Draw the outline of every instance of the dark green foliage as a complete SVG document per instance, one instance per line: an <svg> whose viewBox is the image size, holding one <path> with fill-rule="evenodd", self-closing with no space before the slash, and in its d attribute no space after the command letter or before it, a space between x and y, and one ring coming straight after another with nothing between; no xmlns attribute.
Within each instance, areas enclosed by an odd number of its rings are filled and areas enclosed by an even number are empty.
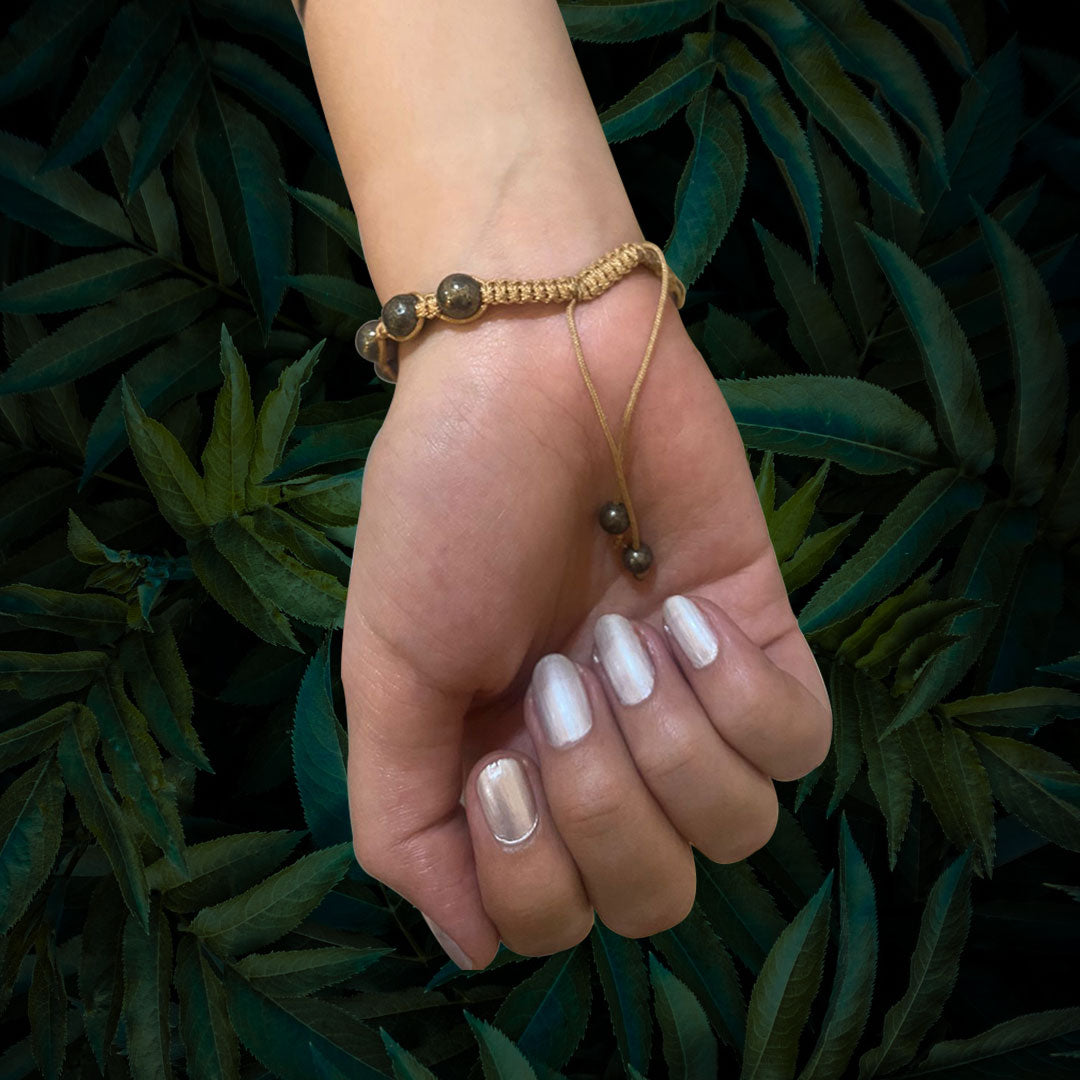
<svg viewBox="0 0 1080 1080"><path fill-rule="evenodd" d="M1080 416L1067 360L1077 341L1077 64L1053 7L956 0L562 0L559 6L640 222L690 288L682 314L739 426L783 579L831 693L834 739L821 766L792 785L777 783L780 817L769 844L738 864L714 864L696 852L697 903L683 923L643 940L621 938L596 921L588 940L547 958L501 951L486 971L463 973L445 959L414 910L358 867L351 853L340 635L364 465L390 399L352 350L355 327L380 309L306 58L303 33L288 0L37 0L19 5L0 40L0 211L5 216L0 446L0 1077L214 1080L530 1080L639 1078L793 1080L1073 1076L1080 1044L1075 992L1080 690Z"/></svg>

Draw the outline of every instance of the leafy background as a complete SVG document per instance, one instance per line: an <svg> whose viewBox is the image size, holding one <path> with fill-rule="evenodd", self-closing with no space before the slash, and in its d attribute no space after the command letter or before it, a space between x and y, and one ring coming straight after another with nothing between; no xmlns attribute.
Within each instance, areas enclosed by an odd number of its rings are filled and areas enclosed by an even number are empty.
<svg viewBox="0 0 1080 1080"><path fill-rule="evenodd" d="M378 310L289 0L193 0L187 3L40 0L20 7L0 43L3 371L0 375L0 932L0 1077L258 1078L739 1076L743 1080L1075 1076L1080 1046L1076 972L1080 787L1073 724L1080 716L1080 627L1076 611L1080 501L1080 414L1067 377L1067 349L1078 340L1078 66L1054 6L974 0L597 0L560 6L641 222L691 288L683 315L737 417L792 601L829 682L836 724L829 758L804 780L779 786L781 818L770 844L741 864L699 863L698 903L685 923L645 940L622 939L599 925L578 948L537 960L502 951L487 971L465 974L446 961L415 910L355 865L347 830L339 630L363 464L390 392L354 354L351 331Z"/></svg>

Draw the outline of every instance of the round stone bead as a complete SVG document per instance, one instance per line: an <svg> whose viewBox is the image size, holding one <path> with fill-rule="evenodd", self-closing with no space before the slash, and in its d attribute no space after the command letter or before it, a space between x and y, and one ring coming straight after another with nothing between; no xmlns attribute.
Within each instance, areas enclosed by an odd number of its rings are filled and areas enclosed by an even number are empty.
<svg viewBox="0 0 1080 1080"><path fill-rule="evenodd" d="M394 339L387 338L385 342L385 362L381 363L378 358L377 351L374 361L375 372L382 381L389 383L396 383L399 369L398 343Z"/></svg>
<svg viewBox="0 0 1080 1080"><path fill-rule="evenodd" d="M449 319L465 319L475 314L481 306L481 287L479 281L466 273L453 273L442 279L436 291L436 298L440 312Z"/></svg>
<svg viewBox="0 0 1080 1080"><path fill-rule="evenodd" d="M652 551L646 543L642 542L639 548L628 545L623 549L623 561L626 568L632 572L635 577L641 577L646 573L653 561Z"/></svg>
<svg viewBox="0 0 1080 1080"><path fill-rule="evenodd" d="M356 350L361 357L371 363L376 363L378 356L378 344L375 332L379 319L371 319L361 325L357 331L354 340Z"/></svg>
<svg viewBox="0 0 1080 1080"><path fill-rule="evenodd" d="M419 319L416 310L416 297L411 293L393 295L383 306L381 316L388 333L393 337L399 339L407 338L417 326Z"/></svg>
<svg viewBox="0 0 1080 1080"><path fill-rule="evenodd" d="M626 531L630 524L628 512L622 503L612 501L604 504L599 510L598 517L601 526L606 532L617 535Z"/></svg>

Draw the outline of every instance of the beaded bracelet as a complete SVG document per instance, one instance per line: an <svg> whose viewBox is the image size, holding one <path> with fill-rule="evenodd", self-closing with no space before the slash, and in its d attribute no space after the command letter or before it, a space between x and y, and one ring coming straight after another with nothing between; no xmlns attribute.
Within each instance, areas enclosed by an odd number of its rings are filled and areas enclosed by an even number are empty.
<svg viewBox="0 0 1080 1080"><path fill-rule="evenodd" d="M452 273L443 279L434 293L411 292L394 295L384 305L379 318L366 321L355 333L355 347L360 356L372 363L380 380L395 384L398 374L398 343L415 338L427 320L437 318L456 323L468 323L480 317L492 304L567 303L567 319L579 366L612 454L620 498L605 503L597 513L602 529L620 539L629 530L630 542L619 541L624 567L640 580L654 562L652 550L641 539L623 467L623 449L633 409L651 357L669 291L673 293L677 309L685 304L685 286L668 265L661 248L648 241L624 243L589 264L576 275L533 280L479 279L464 273ZM639 265L646 266L660 277L662 288L649 340L624 412L618 443L614 440L585 361L573 315L576 303L597 297Z"/></svg>

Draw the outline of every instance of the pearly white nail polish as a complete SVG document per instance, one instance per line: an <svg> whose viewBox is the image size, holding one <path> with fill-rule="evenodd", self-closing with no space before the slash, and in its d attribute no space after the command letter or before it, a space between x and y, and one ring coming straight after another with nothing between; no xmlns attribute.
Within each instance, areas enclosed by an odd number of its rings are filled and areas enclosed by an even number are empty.
<svg viewBox="0 0 1080 1080"><path fill-rule="evenodd" d="M517 758L505 757L490 761L477 776L477 792L482 810L493 835L503 844L511 845L521 842L533 833L538 823L538 813L529 781L524 768Z"/></svg>
<svg viewBox="0 0 1080 1080"><path fill-rule="evenodd" d="M433 935L451 960L462 970L473 970L476 966L468 956L447 933L443 930L425 913L421 912Z"/></svg>
<svg viewBox="0 0 1080 1080"><path fill-rule="evenodd" d="M552 745L558 747L570 745L585 736L592 726L591 712L586 689L575 664L567 657L558 653L550 653L541 658L535 666L533 676L538 715L545 735Z"/></svg>
<svg viewBox="0 0 1080 1080"><path fill-rule="evenodd" d="M632 623L621 614L611 613L602 616L598 619L594 630L597 655L622 705L634 705L644 700L651 694L654 684L654 670L650 659Z"/></svg>
<svg viewBox="0 0 1080 1080"><path fill-rule="evenodd" d="M674 595L665 600L662 609L664 623L694 668L701 668L712 662L718 654L718 640L704 612L689 598L679 595Z"/></svg>

